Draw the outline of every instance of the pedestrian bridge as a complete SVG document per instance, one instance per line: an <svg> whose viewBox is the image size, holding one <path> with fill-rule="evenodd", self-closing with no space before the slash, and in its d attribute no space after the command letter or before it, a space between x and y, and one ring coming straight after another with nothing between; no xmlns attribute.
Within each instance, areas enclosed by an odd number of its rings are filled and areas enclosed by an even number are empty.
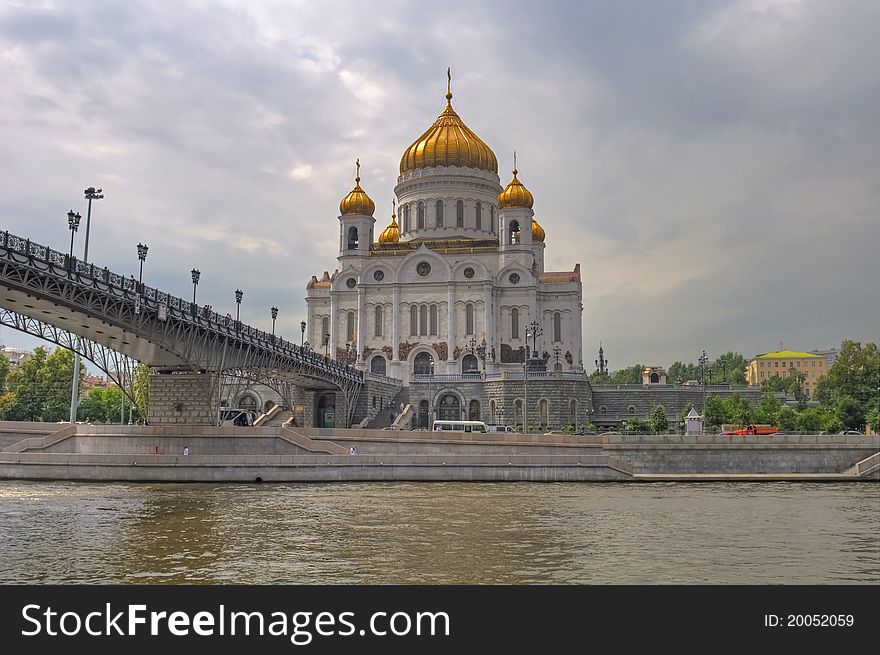
<svg viewBox="0 0 880 655"><path fill-rule="evenodd" d="M215 380L214 387L219 388L221 378L230 376L270 386L289 399L294 386L310 390L341 390L351 413L364 381L363 372L271 334L139 282L132 276L125 276L16 235L0 231L0 323L80 353L125 389L130 384L130 368L135 361L148 365L159 375L177 375L176 382L206 376Z"/></svg>

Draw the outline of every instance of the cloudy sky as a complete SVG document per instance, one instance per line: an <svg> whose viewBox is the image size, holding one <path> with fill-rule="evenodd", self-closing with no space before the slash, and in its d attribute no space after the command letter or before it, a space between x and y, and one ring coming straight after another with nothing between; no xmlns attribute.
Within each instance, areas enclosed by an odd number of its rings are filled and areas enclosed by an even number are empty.
<svg viewBox="0 0 880 655"><path fill-rule="evenodd" d="M376 203L379 229L387 223L400 154L443 110L447 66L452 66L455 110L496 151L506 184L514 148L518 151L520 177L535 196L535 214L547 231L547 270L570 270L579 261L583 276L585 360L592 361L601 339L614 369L635 363L663 364L736 349L749 357L779 346L805 350L880 337L880 44L880 2L794 0L505 2L170 2L61 2L0 3L0 228L67 250L67 210L86 211L81 189L102 186L107 197L93 206L90 260L137 276L136 243L150 245L144 281L187 298L192 266L202 270L198 301L234 313L234 289L244 289L243 320L269 328L269 306L280 307L278 330L297 340L308 278L336 265L338 202L352 186L355 157L363 162L362 184ZM32 347L36 341L4 328L0 337L6 345Z"/></svg>

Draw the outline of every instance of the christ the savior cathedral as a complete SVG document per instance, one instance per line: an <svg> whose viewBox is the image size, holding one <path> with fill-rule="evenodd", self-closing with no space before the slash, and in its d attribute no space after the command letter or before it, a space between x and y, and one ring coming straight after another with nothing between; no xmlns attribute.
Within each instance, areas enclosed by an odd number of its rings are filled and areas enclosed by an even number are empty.
<svg viewBox="0 0 880 655"><path fill-rule="evenodd" d="M313 276L307 285L308 339L313 349L377 374L400 378L406 386L427 378L506 378L505 372L522 371L525 359L541 359L548 370L563 374L583 376L582 336L582 293L579 263L571 271L551 272L544 269L545 231L533 215L533 194L519 181L515 161L512 179L502 188L495 154L460 118L452 106L452 92L447 90L445 108L431 126L402 152L391 220L380 232L376 229L375 205L360 183L359 166L354 188L340 201L338 265L332 275Z"/></svg>

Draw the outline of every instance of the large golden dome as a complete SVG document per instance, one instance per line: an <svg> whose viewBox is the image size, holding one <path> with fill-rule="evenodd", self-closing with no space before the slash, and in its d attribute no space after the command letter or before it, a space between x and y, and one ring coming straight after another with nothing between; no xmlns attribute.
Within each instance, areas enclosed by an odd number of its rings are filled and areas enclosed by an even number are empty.
<svg viewBox="0 0 880 655"><path fill-rule="evenodd" d="M379 243L397 243L399 240L399 227L396 221L396 214L393 208L391 218L391 222L381 233L378 240Z"/></svg>
<svg viewBox="0 0 880 655"><path fill-rule="evenodd" d="M543 243L545 240L545 231L540 225L534 217L532 219L532 243Z"/></svg>
<svg viewBox="0 0 880 655"><path fill-rule="evenodd" d="M532 208L534 200L532 195L518 179L516 166L513 167L513 178L498 196L498 205L499 209L512 208Z"/></svg>
<svg viewBox="0 0 880 655"><path fill-rule="evenodd" d="M423 168L439 166L454 166L474 168L489 171L497 174L498 168L496 157L488 145L466 126L451 106L452 93L449 87L446 95L447 103L445 108L430 128L405 150L400 162L400 174Z"/></svg>
<svg viewBox="0 0 880 655"><path fill-rule="evenodd" d="M372 216L375 210L375 204L359 185L360 180L359 171L359 158L356 163L357 171L355 181L355 187L344 197L340 203L340 211L341 215L363 215Z"/></svg>

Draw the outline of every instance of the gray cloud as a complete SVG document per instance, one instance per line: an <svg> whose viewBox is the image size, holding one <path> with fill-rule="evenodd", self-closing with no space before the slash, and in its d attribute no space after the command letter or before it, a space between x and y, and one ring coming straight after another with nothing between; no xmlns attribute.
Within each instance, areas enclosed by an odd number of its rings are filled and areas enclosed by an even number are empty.
<svg viewBox="0 0 880 655"><path fill-rule="evenodd" d="M377 203L377 228L386 224L401 152L442 110L446 66L453 66L456 108L468 124L494 148L506 183L513 149L519 150L521 177L536 197L535 213L547 231L547 265L561 270L583 265L585 360L603 339L616 365L694 360L703 347L754 354L779 345L805 349L836 344L845 337L877 340L880 308L872 299L878 252L880 72L873 29L880 17L877 3L746 0L739 2L571 2L538 8L532 3L448 3L441 9L418 3L51 3L0 8L0 72L7 83L0 115L3 228L65 249L67 209L84 210L80 189L102 185L107 198L95 206L91 254L114 270L136 272L135 243L151 244L145 275L150 283L188 296L190 267L202 269L199 300L232 311L234 288L244 289L243 316L268 327L270 305L280 306L279 330L295 338L304 315L304 282L336 264L337 202L351 187L355 157L363 162L363 185ZM6 344L30 344L28 339L5 331Z"/></svg>

